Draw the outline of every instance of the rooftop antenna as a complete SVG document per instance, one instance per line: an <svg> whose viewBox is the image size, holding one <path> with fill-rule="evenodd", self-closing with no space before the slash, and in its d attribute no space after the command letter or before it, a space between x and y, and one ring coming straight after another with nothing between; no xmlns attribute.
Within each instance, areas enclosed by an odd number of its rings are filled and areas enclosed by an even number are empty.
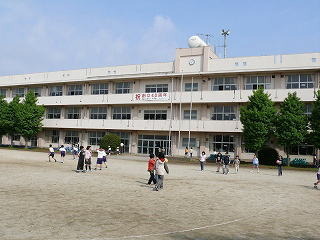
<svg viewBox="0 0 320 240"><path fill-rule="evenodd" d="M226 58L227 52L226 53L227 48L226 41L227 36L230 34L230 30L229 29L227 30L222 29L221 33L224 37L224 46L223 44L224 50L224 58Z"/></svg>
<svg viewBox="0 0 320 240"><path fill-rule="evenodd" d="M210 42L210 38L214 37L213 36L212 34L204 33L200 33L196 35L206 38L205 39L205 41L207 45L211 45L208 43Z"/></svg>

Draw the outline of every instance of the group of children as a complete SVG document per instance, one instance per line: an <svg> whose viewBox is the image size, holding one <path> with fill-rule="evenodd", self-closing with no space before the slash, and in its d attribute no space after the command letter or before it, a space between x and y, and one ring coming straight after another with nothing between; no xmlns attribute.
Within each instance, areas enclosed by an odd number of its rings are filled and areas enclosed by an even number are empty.
<svg viewBox="0 0 320 240"><path fill-rule="evenodd" d="M163 152L159 152L156 158L154 154L149 155L148 167L148 171L150 175L150 177L147 184L150 185L153 181L154 186L153 190L156 191L163 189L163 187L164 177L165 173L169 174L168 161Z"/></svg>

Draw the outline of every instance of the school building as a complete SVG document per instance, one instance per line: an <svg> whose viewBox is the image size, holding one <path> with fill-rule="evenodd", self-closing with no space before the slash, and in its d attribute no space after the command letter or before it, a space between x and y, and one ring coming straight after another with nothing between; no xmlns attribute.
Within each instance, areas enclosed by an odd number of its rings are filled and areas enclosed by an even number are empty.
<svg viewBox="0 0 320 240"><path fill-rule="evenodd" d="M278 105L284 100L289 92L297 92L298 97L305 103L305 114L311 114L311 104L320 85L320 53L311 53L265 56L226 58L218 58L209 46L194 48L178 48L172 62L107 67L5 76L0 77L0 93L9 101L15 96L23 97L29 89L34 91L38 97L38 102L46 108L42 132L30 142L33 146L46 147L51 143L55 147L77 143L85 146L90 145L96 148L101 137L108 133L118 134L124 144L124 151L137 154L157 153L161 147L167 154L184 155L185 147L193 148L193 155L198 156L202 150L208 153L215 151L228 151L231 155L236 154L242 159L250 159L253 155L245 149L242 134L242 125L240 121L240 107L247 102L254 89L262 87L269 93L272 100ZM303 156L309 160L315 151L313 146L305 144L291 148L292 157ZM15 135L12 142L17 145L24 144L23 137ZM10 136L2 136L1 144L10 144ZM281 148L276 147L281 153Z"/></svg>

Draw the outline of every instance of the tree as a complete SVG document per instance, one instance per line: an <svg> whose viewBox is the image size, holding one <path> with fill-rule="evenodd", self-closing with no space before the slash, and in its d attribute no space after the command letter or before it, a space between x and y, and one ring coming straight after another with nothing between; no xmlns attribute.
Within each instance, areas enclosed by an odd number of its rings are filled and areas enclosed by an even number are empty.
<svg viewBox="0 0 320 240"><path fill-rule="evenodd" d="M100 141L100 147L104 149L108 149L109 147L109 145L114 152L118 146L119 148L121 141L121 140L119 136L114 134L106 134Z"/></svg>
<svg viewBox="0 0 320 240"><path fill-rule="evenodd" d="M307 117L304 113L304 105L301 101L297 96L295 91L293 94L289 93L287 97L284 101L280 106L280 110L278 114L276 126L276 134L278 142L283 147L289 161L289 151L292 146L301 144L305 140L308 133L307 128L308 122Z"/></svg>
<svg viewBox="0 0 320 240"><path fill-rule="evenodd" d="M240 119L243 126L243 132L245 147L256 153L263 147L273 134L274 130L274 125L276 118L276 110L272 101L267 93L265 93L263 89L257 89L249 98L249 103L245 106L241 107L240 112Z"/></svg>
<svg viewBox="0 0 320 240"><path fill-rule="evenodd" d="M11 139L11 147L13 144L13 135L16 134L21 134L20 130L19 132L18 121L18 112L19 112L21 107L20 98L17 96L13 98L13 99L8 105L8 113L9 113L8 117L9 123L7 127L7 133L10 135Z"/></svg>
<svg viewBox="0 0 320 240"><path fill-rule="evenodd" d="M27 148L27 143L31 138L36 136L41 130L43 117L44 117L45 108L42 106L37 105L37 98L33 92L28 92L23 100L19 110L21 110L17 112L17 122L18 132L24 137L25 141L25 145Z"/></svg>
<svg viewBox="0 0 320 240"><path fill-rule="evenodd" d="M8 133L9 128L7 127L10 125L9 112L9 105L6 100L5 101L3 97L0 97L0 137Z"/></svg>
<svg viewBox="0 0 320 240"><path fill-rule="evenodd" d="M320 149L320 90L318 90L318 92L316 94L316 99L314 103L313 104L312 113L310 117L310 127L312 131L311 134L311 141L315 148Z"/></svg>

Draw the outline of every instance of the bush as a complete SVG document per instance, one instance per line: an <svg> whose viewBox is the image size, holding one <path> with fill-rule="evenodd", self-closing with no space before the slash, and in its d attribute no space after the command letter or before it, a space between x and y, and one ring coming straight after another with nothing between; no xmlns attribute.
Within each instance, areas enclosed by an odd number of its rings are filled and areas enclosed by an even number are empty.
<svg viewBox="0 0 320 240"><path fill-rule="evenodd" d="M115 151L117 147L120 147L121 140L119 136L114 134L106 134L100 141L100 147L106 150L108 150L109 146L110 146L112 151Z"/></svg>
<svg viewBox="0 0 320 240"><path fill-rule="evenodd" d="M301 167L306 168L311 167L313 166L309 164L306 160L307 159L298 158L296 158L290 162L290 166L295 167Z"/></svg>

